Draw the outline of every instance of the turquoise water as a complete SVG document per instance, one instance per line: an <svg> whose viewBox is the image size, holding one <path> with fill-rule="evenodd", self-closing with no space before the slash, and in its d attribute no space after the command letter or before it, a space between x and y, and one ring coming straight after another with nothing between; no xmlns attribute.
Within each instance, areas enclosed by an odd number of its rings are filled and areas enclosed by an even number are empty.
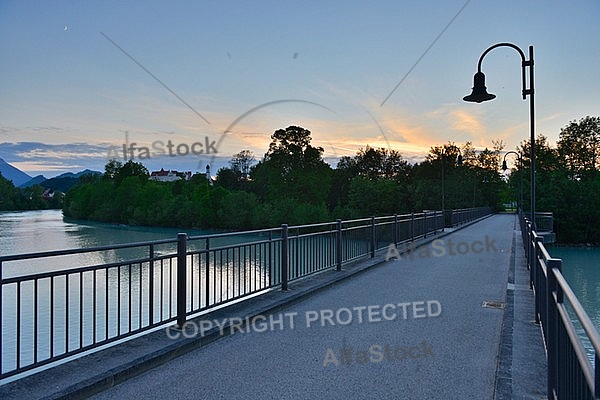
<svg viewBox="0 0 600 400"><path fill-rule="evenodd" d="M562 273L569 284L585 310L596 327L600 332L600 248L574 247L549 247L548 249L552 257L563 259ZM594 356L594 352L584 331L578 324L575 324L577 331L585 346L589 359L593 362Z"/></svg>

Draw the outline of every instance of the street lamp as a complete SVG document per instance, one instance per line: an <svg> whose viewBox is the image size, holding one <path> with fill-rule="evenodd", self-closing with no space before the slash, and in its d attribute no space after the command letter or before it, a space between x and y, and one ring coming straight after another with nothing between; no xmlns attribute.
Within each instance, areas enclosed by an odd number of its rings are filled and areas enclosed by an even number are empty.
<svg viewBox="0 0 600 400"><path fill-rule="evenodd" d="M506 161L506 156L507 156L512 153L516 155L518 159L519 163L519 208L523 208L523 203L522 182L522 158L521 154L515 151L510 151L506 153L505 154L503 160L502 166L502 170L505 171L508 169Z"/></svg>
<svg viewBox="0 0 600 400"><path fill-rule="evenodd" d="M442 191L441 206L444 223L445 227L445 156L446 148L442 145L441 158L441 181ZM462 166L463 160L462 155L459 147L451 145L458 150L459 154L457 158L456 163L458 166Z"/></svg>
<svg viewBox="0 0 600 400"><path fill-rule="evenodd" d="M534 69L533 46L529 46L529 60L526 60L524 52L516 45L509 43L499 43L490 47L480 56L478 64L478 71L474 77L474 84L471 94L463 98L464 101L480 103L494 99L496 96L487 92L485 84L485 76L481 71L481 65L484 57L492 50L498 47L510 47L516 50L520 54L522 61L522 95L524 101L530 95L530 150L531 168L530 172L531 176L531 220L532 226L535 230L535 206L536 202L535 197L535 132L534 127L535 123L534 118ZM526 88L526 67L529 67L529 89Z"/></svg>

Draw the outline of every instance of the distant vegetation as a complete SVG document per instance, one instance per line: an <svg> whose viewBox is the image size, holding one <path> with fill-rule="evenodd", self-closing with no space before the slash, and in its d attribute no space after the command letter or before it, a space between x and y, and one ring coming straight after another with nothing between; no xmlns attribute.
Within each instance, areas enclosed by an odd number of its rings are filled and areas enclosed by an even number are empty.
<svg viewBox="0 0 600 400"><path fill-rule="evenodd" d="M536 211L552 211L554 215L554 229L560 242L567 243L593 243L600 246L600 117L591 117L587 116L579 121L573 121L561 129L556 147L550 146L544 136L538 135L536 139ZM520 178L522 177L525 194L525 209L529 209L529 181L530 173L529 142L525 142L516 150L523 154L523 171L513 171L508 182L512 198L517 198Z"/></svg>
<svg viewBox="0 0 600 400"><path fill-rule="evenodd" d="M229 167L220 169L213 186L204 175L196 174L190 181L160 182L149 180L148 172L141 164L131 161L124 164L114 160L107 164L104 176L81 178L80 183L67 193L63 210L67 217L141 225L241 229L272 227L282 223L301 224L368 216L390 214L441 208L441 168L444 161L446 196L446 208L460 208L485 205L500 207L507 187L498 171L502 143L495 143L493 149L476 152L469 142L460 148L452 143L432 148L426 160L420 164L410 165L397 151L367 146L352 157L343 157L333 169L322 159L323 149L311 145L311 132L299 126L291 126L274 132L270 146L263 158L257 162L254 155L247 150L234 155ZM463 158L462 166L457 164L459 153Z"/></svg>
<svg viewBox="0 0 600 400"><path fill-rule="evenodd" d="M22 188L15 187L11 181L3 177L0 172L0 211L23 210L56 209L62 208L63 204L63 193L59 192L36 185L30 187Z"/></svg>
<svg viewBox="0 0 600 400"><path fill-rule="evenodd" d="M84 175L101 175L100 173L88 170L76 174L70 173L66 173L53 178L47 179L40 175L37 176L19 186L15 186L11 180L5 179L0 171L0 211L32 210L45 209L63 209L63 204L64 194L79 182L79 178Z"/></svg>

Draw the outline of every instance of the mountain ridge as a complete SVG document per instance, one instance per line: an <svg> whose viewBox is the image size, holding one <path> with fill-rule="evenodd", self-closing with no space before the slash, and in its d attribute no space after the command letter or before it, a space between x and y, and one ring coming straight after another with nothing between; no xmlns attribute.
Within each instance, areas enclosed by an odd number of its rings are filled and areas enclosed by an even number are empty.
<svg viewBox="0 0 600 400"><path fill-rule="evenodd" d="M14 186L19 186L31 180L32 178L31 176L17 168L8 163L1 158L0 159L0 174L6 179L12 182Z"/></svg>

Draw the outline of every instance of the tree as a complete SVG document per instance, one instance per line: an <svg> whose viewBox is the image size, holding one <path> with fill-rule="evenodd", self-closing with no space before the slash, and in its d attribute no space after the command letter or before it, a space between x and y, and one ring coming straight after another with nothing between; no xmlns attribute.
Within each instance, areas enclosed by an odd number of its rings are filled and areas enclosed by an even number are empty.
<svg viewBox="0 0 600 400"><path fill-rule="evenodd" d="M232 160L230 162L231 168L234 172L238 173L242 180L248 180L250 172L252 166L255 162L255 157L254 153L249 150L242 150L242 151L234 155Z"/></svg>
<svg viewBox="0 0 600 400"><path fill-rule="evenodd" d="M228 168L224 167L218 170L216 177L216 183L217 185L227 189L239 189L240 185L240 181L242 178L242 173L232 168Z"/></svg>
<svg viewBox="0 0 600 400"><path fill-rule="evenodd" d="M560 156L557 150L550 145L546 136L539 134L535 140L535 147L536 173L543 173L549 171L554 171L560 169L562 163L559 158ZM516 150L522 155L523 163L523 167L529 169L531 165L531 161L530 140L524 140Z"/></svg>
<svg viewBox="0 0 600 400"><path fill-rule="evenodd" d="M600 168L600 117L593 117L587 116L578 122L572 121L566 127L562 128L559 137L557 144L557 149L561 159L565 164L572 179L579 179L596 171Z"/></svg>
<svg viewBox="0 0 600 400"><path fill-rule="evenodd" d="M111 159L105 166L105 170L104 177L108 179L114 179L117 175L119 171L122 167L123 166L121 162L115 159Z"/></svg>
<svg viewBox="0 0 600 400"><path fill-rule="evenodd" d="M356 175L363 176L371 180L381 178L403 180L407 178L410 168L407 161L403 159L400 153L395 150L390 150L383 148L376 149L368 146L364 149L360 148L354 159L348 161L349 166L355 170ZM340 163L337 168L344 167L344 163Z"/></svg>
<svg viewBox="0 0 600 400"><path fill-rule="evenodd" d="M114 179L117 184L119 184L127 178L132 177L136 177L142 182L147 181L149 177L149 173L145 166L141 163L135 162L133 160L129 160L119 168L118 172L114 175Z"/></svg>
<svg viewBox="0 0 600 400"><path fill-rule="evenodd" d="M18 190L14 186L12 182L2 176L2 173L0 173L0 211L8 210L12 210L17 209L16 199L18 198Z"/></svg>
<svg viewBox="0 0 600 400"><path fill-rule="evenodd" d="M285 129L278 129L271 137L272 141L262 161L252 168L253 187L260 197L270 202L276 202L288 198L311 204L326 204L328 196L332 172L330 166L322 160L324 149L320 147L314 147L310 145L311 139L309 130L296 126L290 126Z"/></svg>

